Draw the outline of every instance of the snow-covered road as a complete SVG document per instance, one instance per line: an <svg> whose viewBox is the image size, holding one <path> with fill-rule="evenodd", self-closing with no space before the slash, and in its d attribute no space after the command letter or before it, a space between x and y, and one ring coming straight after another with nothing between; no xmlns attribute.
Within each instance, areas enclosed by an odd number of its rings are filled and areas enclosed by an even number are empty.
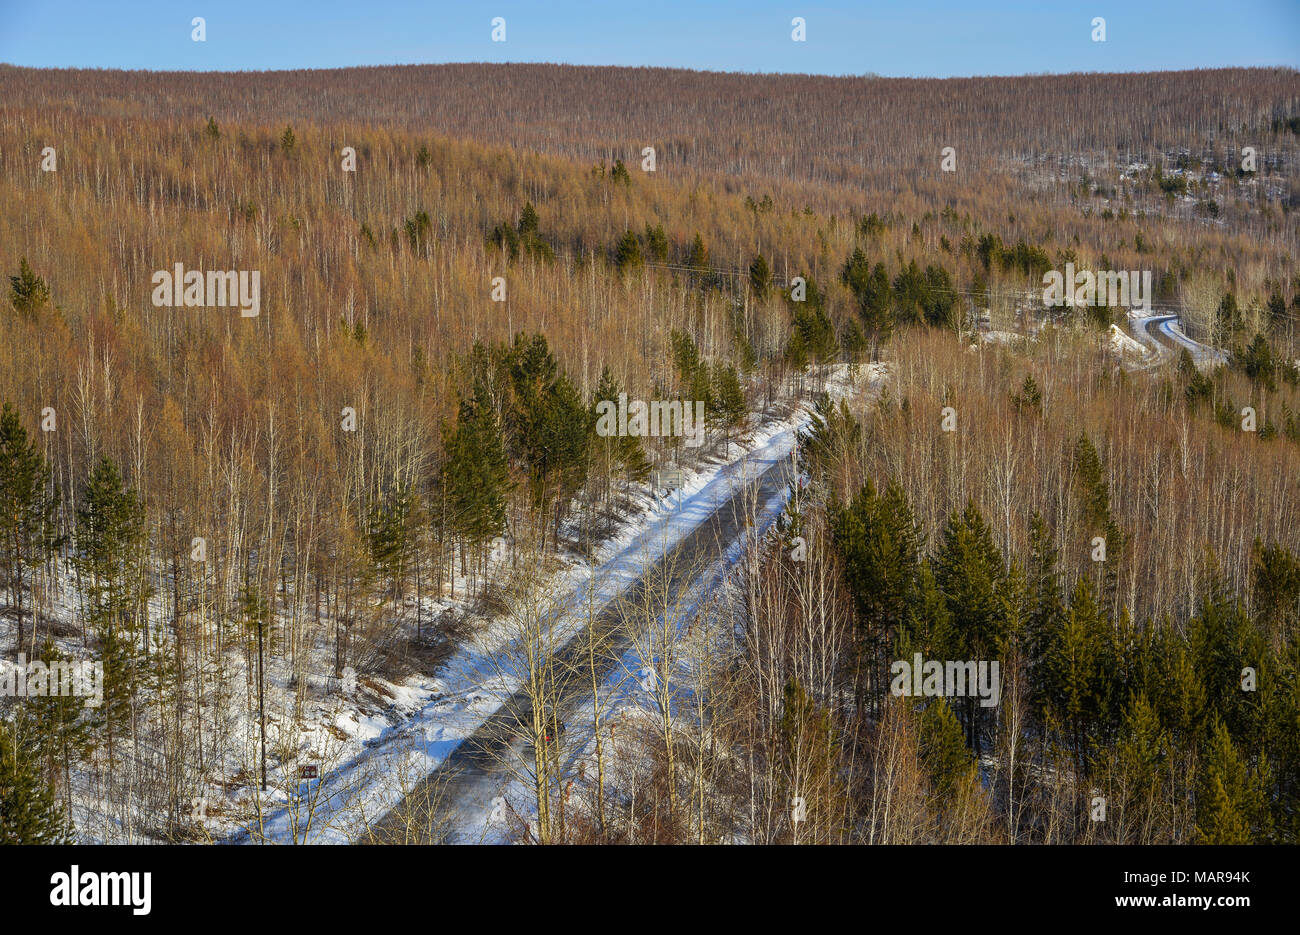
<svg viewBox="0 0 1300 935"><path fill-rule="evenodd" d="M306 791L305 802L269 804L257 828L240 831L227 839L231 844L258 841L285 843L344 843L361 839L391 811L421 789L429 789L428 778L451 760L457 763L461 789L478 809L491 803L491 783L503 781L488 768L482 747L491 738L499 758L503 742L496 727L508 717L515 718L522 674L511 667L513 633L509 626L497 621L460 646L435 674L436 692L406 722L384 727L360 750L322 770L318 787ZM690 553L693 581L734 553L737 539L769 524L782 509L798 432L808 423L809 412L802 408L785 421L773 423L755 435L747 451L727 463L688 475L680 495L660 501L640 523L605 545L594 568L578 566L562 572L554 584L561 609L550 642L556 654L563 653L575 637L671 557Z"/></svg>
<svg viewBox="0 0 1300 935"><path fill-rule="evenodd" d="M1170 313L1157 313L1143 316L1130 316L1130 322L1135 334L1143 343L1152 348L1162 360L1173 358L1176 354L1175 348L1187 349L1197 366L1211 366L1228 362L1224 351L1194 341L1181 330L1179 315ZM1162 341L1157 334L1167 339Z"/></svg>

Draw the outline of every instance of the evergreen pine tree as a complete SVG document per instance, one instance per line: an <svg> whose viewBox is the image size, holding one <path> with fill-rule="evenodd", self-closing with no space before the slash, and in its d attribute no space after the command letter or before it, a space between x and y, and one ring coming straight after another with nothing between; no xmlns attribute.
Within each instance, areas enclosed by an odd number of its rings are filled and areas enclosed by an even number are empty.
<svg viewBox="0 0 1300 935"><path fill-rule="evenodd" d="M887 340L893 329L892 296L889 280L883 265L878 263L872 268L861 248L856 248L841 271L841 279L854 295L862 322L871 346L873 362L879 360L879 347Z"/></svg>
<svg viewBox="0 0 1300 935"><path fill-rule="evenodd" d="M668 258L668 240L662 224L652 226L647 222L644 234L647 254L649 258L659 263L665 263Z"/></svg>
<svg viewBox="0 0 1300 935"><path fill-rule="evenodd" d="M739 431L744 429L748 419L748 408L739 377L734 366L717 363L712 368L711 413L724 428L729 443L732 431Z"/></svg>
<svg viewBox="0 0 1300 935"><path fill-rule="evenodd" d="M1106 560L1096 563L1098 572L1098 586L1105 603L1112 606L1117 592L1119 566L1126 542L1126 537L1112 516L1104 468L1097 449L1084 432L1076 443L1072 458L1075 486L1081 498L1081 519L1085 535L1091 539L1097 535L1105 539Z"/></svg>
<svg viewBox="0 0 1300 935"><path fill-rule="evenodd" d="M1257 667L1266 657L1266 643L1252 625L1244 610L1229 593L1215 565L1207 573L1201 596L1201 609L1187 628L1194 666L1201 676L1207 710L1216 712L1225 722L1231 734L1254 750L1262 739L1264 728L1259 720L1260 708L1252 694L1241 690L1241 673L1246 666Z"/></svg>
<svg viewBox="0 0 1300 935"><path fill-rule="evenodd" d="M796 327L792 332L787 344L784 357L786 365L793 373L798 374L806 370L810 361L810 356L801 331Z"/></svg>
<svg viewBox="0 0 1300 935"><path fill-rule="evenodd" d="M845 576L856 603L860 618L869 633L876 633L887 641L907 621L917 602L917 578L920 562L920 536L904 492L892 482L883 497L878 495L869 479L847 507L832 505L828 511L832 538L845 563Z"/></svg>
<svg viewBox="0 0 1300 935"><path fill-rule="evenodd" d="M1161 723L1169 730L1172 742L1179 748L1187 750L1195 747L1207 715L1205 687L1185 637L1170 630L1163 630L1154 641L1154 655L1157 660L1155 681L1159 691L1149 693L1160 715Z"/></svg>
<svg viewBox="0 0 1300 935"><path fill-rule="evenodd" d="M522 238L530 234L537 234L539 230L539 217L532 203L529 200L525 205L521 213L518 225L518 233Z"/></svg>
<svg viewBox="0 0 1300 935"><path fill-rule="evenodd" d="M86 699L74 694L57 694L52 691L48 695L27 697L24 709L30 716L33 755L51 782L61 777L67 784L72 766L91 750L91 729L96 726L96 718L87 715ZM50 672L53 666L69 663L70 659L59 652L52 640L46 639L39 657Z"/></svg>
<svg viewBox="0 0 1300 935"><path fill-rule="evenodd" d="M56 529L57 491L50 482L50 470L34 440L30 441L16 411L6 402L0 414L0 578L17 619L16 652L23 645L26 616L25 602L28 572L40 566L61 544Z"/></svg>
<svg viewBox="0 0 1300 935"><path fill-rule="evenodd" d="M1120 843L1152 843L1153 826L1162 800L1168 763L1168 739L1155 709L1145 694L1131 696L1125 708L1122 725L1116 747L1112 787L1120 790L1119 815L1116 820L1122 829L1117 836Z"/></svg>
<svg viewBox="0 0 1300 935"><path fill-rule="evenodd" d="M377 573L389 583L391 598L400 600L414 539L415 518L418 507L417 499L409 489L401 487L381 494L374 499L368 512L366 529L372 562Z"/></svg>
<svg viewBox="0 0 1300 935"><path fill-rule="evenodd" d="M686 265L696 270L703 271L709 266L710 260L709 252L701 235L697 233L694 238L686 260Z"/></svg>
<svg viewBox="0 0 1300 935"><path fill-rule="evenodd" d="M1300 618L1300 561L1294 553L1282 545L1265 546L1256 538L1252 548L1252 574L1255 615L1260 627L1275 648L1293 641Z"/></svg>
<svg viewBox="0 0 1300 935"><path fill-rule="evenodd" d="M132 647L132 636L137 620L137 613L146 596L143 586L143 554L146 534L144 508L134 492L125 488L114 464L103 456L96 464L78 507L73 565L78 571L86 601L86 618L98 629L105 675L105 718L111 759L114 739L130 716L139 675Z"/></svg>
<svg viewBox="0 0 1300 935"><path fill-rule="evenodd" d="M923 312L926 322L931 326L943 328L954 328L957 322L954 312L957 298L950 275L944 267L936 265L927 265L924 275L925 297Z"/></svg>
<svg viewBox="0 0 1300 935"><path fill-rule="evenodd" d="M532 503L541 518L541 539L545 537L548 510L555 509L555 541L558 546L559 524L570 500L586 480L588 446L594 431L594 418L570 380L561 372L542 334L528 339L521 334L517 337L506 358L511 390L508 420L513 449L528 476Z"/></svg>
<svg viewBox="0 0 1300 935"><path fill-rule="evenodd" d="M49 304L51 296L50 289L44 280L36 275L24 257L20 261L20 267L18 275L10 277L11 286L10 301L15 310L26 317L35 318Z"/></svg>
<svg viewBox="0 0 1300 935"><path fill-rule="evenodd" d="M144 509L135 492L125 487L115 465L106 457L101 457L94 467L77 512L74 564L85 580L91 621L103 627L111 627L123 622L140 597L140 569L145 538Z"/></svg>
<svg viewBox="0 0 1300 935"><path fill-rule="evenodd" d="M692 385L695 375L702 365L698 349L690 335L673 329L670 335L670 339L673 359L680 383L684 386Z"/></svg>
<svg viewBox="0 0 1300 935"><path fill-rule="evenodd" d="M975 764L974 758L965 743L960 725L948 702L940 698L928 698L920 718L919 739L920 758L929 782L932 800L940 807L954 798L963 784L971 779Z"/></svg>
<svg viewBox="0 0 1300 935"><path fill-rule="evenodd" d="M1082 772L1089 770L1090 756L1111 736L1119 714L1113 697L1117 687L1115 672L1117 661L1112 629L1105 614L1097 605L1093 588L1087 578L1080 578L1072 595L1070 604L1046 646L1043 665L1050 720L1062 727L1077 768Z"/></svg>
<svg viewBox="0 0 1300 935"><path fill-rule="evenodd" d="M1046 708L1050 683L1045 664L1047 651L1062 625L1064 609L1057 566L1057 553L1052 541L1051 533L1041 514L1035 511L1031 518L1029 543L1030 553L1027 574L1030 603L1029 619L1026 624L1027 651L1029 659L1031 705L1041 718Z"/></svg>
<svg viewBox="0 0 1300 935"><path fill-rule="evenodd" d="M480 389L480 394L461 402L458 419L453 429L443 427L444 453L442 465L442 484L448 504L450 527L477 557L481 557L484 546L504 529L508 488L508 465L502 437L489 403Z"/></svg>
<svg viewBox="0 0 1300 935"><path fill-rule="evenodd" d="M856 376L857 371L856 367L868 346L868 342L860 324L856 319L850 318L844 324L839 342L851 366L851 373Z"/></svg>
<svg viewBox="0 0 1300 935"><path fill-rule="evenodd" d="M751 289L759 300L765 299L771 287L772 281L772 275L766 259L759 253L751 262L748 269L749 283Z"/></svg>
<svg viewBox="0 0 1300 935"><path fill-rule="evenodd" d="M615 265L622 271L633 270L642 267L644 262L639 243L635 233L629 229L620 237L615 246L614 253Z"/></svg>
<svg viewBox="0 0 1300 935"><path fill-rule="evenodd" d="M1224 723L1217 716L1210 724L1208 741L1202 752L1197 789L1194 839L1201 844L1237 844L1268 843L1271 837L1272 826L1263 785L1257 776L1250 773L1237 750Z"/></svg>
<svg viewBox="0 0 1300 935"><path fill-rule="evenodd" d="M815 482L825 482L831 469L837 467L843 469L845 453L856 450L862 436L862 428L842 399L838 410L827 393L823 393L815 402L810 427L799 448L799 465L801 470L808 473Z"/></svg>
<svg viewBox="0 0 1300 935"><path fill-rule="evenodd" d="M0 845L19 844L73 844L72 830L52 791L42 776L38 759L33 755L23 727L17 723L11 725L0 719Z"/></svg>
<svg viewBox="0 0 1300 935"><path fill-rule="evenodd" d="M1008 634L1007 608L1000 594L1006 580L1006 570L987 524L973 502L969 502L964 511L948 518L933 564L936 582L945 599L951 622L952 644L944 651L945 658L977 661L1001 658ZM981 748L979 716L973 693L964 698L965 722L969 739L977 754Z"/></svg>

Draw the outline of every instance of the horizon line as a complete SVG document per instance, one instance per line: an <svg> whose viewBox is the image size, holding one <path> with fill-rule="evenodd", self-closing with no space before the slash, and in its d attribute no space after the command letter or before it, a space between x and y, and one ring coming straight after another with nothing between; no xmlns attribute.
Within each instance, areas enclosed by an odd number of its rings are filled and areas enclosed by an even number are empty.
<svg viewBox="0 0 1300 935"><path fill-rule="evenodd" d="M24 65L0 60L0 68L41 72L106 72L163 76L178 75L268 75L319 72L419 68L486 66L498 68L522 67L568 68L588 70L661 71L695 74L763 78L823 78L841 80L955 81L999 79L1177 74L1232 71L1288 71L1300 75L1300 67L1281 63L1268 65L1223 65L1141 70L1094 70L1051 72L1038 71L1009 74L929 75L892 75L873 72L849 73L762 71L703 69L661 65L584 64L546 61L494 62L484 61L374 63L320 67L222 69L218 68L174 69L128 68L109 66L68 66Z"/></svg>

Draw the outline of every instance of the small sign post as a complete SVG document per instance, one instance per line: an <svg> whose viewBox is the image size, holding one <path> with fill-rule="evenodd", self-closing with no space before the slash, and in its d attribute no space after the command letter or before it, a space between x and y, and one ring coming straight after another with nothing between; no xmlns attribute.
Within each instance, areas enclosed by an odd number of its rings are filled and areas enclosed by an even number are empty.
<svg viewBox="0 0 1300 935"><path fill-rule="evenodd" d="M677 508L680 509L681 505L681 490L683 483L683 471L679 468L665 468L660 471L660 479L663 487L671 491L676 490L678 494L677 499Z"/></svg>
<svg viewBox="0 0 1300 935"><path fill-rule="evenodd" d="M309 801L311 793L319 786L319 769L316 764L299 766L297 798L299 802Z"/></svg>

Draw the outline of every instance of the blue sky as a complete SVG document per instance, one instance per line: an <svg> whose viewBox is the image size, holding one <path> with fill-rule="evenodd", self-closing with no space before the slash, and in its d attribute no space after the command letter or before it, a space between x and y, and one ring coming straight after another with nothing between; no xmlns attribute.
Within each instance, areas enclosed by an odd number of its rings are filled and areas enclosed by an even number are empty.
<svg viewBox="0 0 1300 935"><path fill-rule="evenodd" d="M901 76L1006 75L1047 72L1161 70L1219 66L1300 65L1300 0L983 0L896 0L892 2L810 3L797 0L730 2L663 0L528 0L524 2L385 2L381 0L259 0L152 0L0 0L0 62L30 66L218 70L311 68L408 63L495 61L667 66L715 70ZM791 20L798 15L806 20L807 42L791 42ZM491 42L491 20L498 15L506 19L506 42ZM206 18L206 42L193 42L190 23L195 15ZM1096 15L1106 19L1106 42L1093 42L1091 22Z"/></svg>

